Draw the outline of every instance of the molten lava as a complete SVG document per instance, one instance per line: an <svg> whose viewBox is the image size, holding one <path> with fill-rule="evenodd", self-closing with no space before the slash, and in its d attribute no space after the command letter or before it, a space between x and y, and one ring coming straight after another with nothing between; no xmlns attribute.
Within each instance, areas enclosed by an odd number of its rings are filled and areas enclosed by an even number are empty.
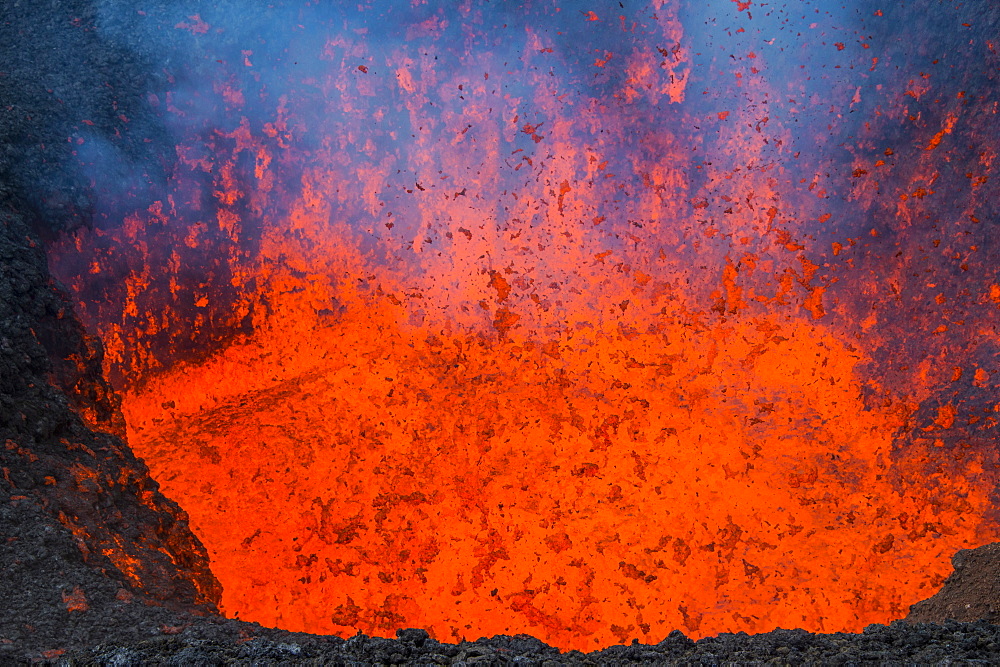
<svg viewBox="0 0 1000 667"><path fill-rule="evenodd" d="M345 635L423 626L440 641L525 632L563 648L592 649L633 639L656 643L675 628L694 636L798 626L813 631L853 630L898 618L941 584L955 550L996 540L997 456L986 437L995 429L999 291L987 233L977 226L995 153L967 156L987 114L949 80L897 81L879 68L905 63L882 11L861 23L857 44L807 42L824 53L796 69L806 43L766 41L781 22L742 2L721 10L739 55L712 55L695 11L660 2L616 16L542 6L499 17L465 3L453 14L413 6L397 19L406 42L375 32L379 14L370 7L312 19L317 27L251 46L229 36L223 61L201 42L196 71L213 82L192 92L190 80L149 99L182 130L175 176L154 203L64 240L52 250L53 271L77 294L84 319L99 331L108 349L108 373L122 389L131 443L168 495L182 504L211 555L226 614L288 629ZM199 14L172 28L196 40L225 30ZM844 35L843 16L825 14L812 27Z"/></svg>

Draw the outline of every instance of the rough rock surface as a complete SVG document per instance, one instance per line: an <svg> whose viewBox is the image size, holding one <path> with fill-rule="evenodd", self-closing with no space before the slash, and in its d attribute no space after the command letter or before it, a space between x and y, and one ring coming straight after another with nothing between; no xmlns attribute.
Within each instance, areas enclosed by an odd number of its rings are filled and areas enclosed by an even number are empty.
<svg viewBox="0 0 1000 667"><path fill-rule="evenodd" d="M189 529L184 511L161 495L145 466L115 434L91 430L73 407L88 416L95 427L117 430L120 418L111 395L99 375L101 347L88 337L48 277L43 250L18 215L0 210L0 536L0 562L5 576L0 581L4 612L0 617L0 657L6 649L33 652L55 650L93 636L95 628L118 625L117 636L132 636L128 626L138 619L130 610L148 603L190 612L211 612L220 595L219 584L209 570L207 553ZM161 609L147 617L167 622L172 615Z"/></svg>
<svg viewBox="0 0 1000 667"><path fill-rule="evenodd" d="M1000 619L1000 542L977 548L959 551L952 559L954 570L937 594L912 606L906 621L918 623L939 623L947 620L964 621L984 620L995 623Z"/></svg>
<svg viewBox="0 0 1000 667"><path fill-rule="evenodd" d="M526 665L715 664L726 663L749 664L990 664L1000 660L1000 628L986 623L930 625L912 625L898 622L889 626L873 625L860 634L813 634L799 630L778 630L761 635L725 634L695 642L676 631L657 644L616 646L587 654L575 651L562 653L529 636L500 636L455 645L438 643L419 630L400 630L396 640L357 636L346 640L273 632L240 635L236 627L204 621L195 632L149 640L126 646L100 645L73 656L72 664L133 665L311 664Z"/></svg>
<svg viewBox="0 0 1000 667"><path fill-rule="evenodd" d="M94 4L85 2L44 3L6 2L0 24L0 568L0 663L8 664L14 659L54 657L69 648L88 645L100 638L125 642L176 626L192 615L213 612L221 589L208 567L207 553L189 529L184 511L160 494L145 466L119 438L124 426L115 396L101 375L101 344L85 332L62 293L50 280L42 240L59 230L87 223L86 184L67 175L64 165L75 145L67 140L82 116L94 131L114 138L118 116L128 113L141 85L136 64L102 43L93 28ZM118 149L127 154L144 143L119 133Z"/></svg>

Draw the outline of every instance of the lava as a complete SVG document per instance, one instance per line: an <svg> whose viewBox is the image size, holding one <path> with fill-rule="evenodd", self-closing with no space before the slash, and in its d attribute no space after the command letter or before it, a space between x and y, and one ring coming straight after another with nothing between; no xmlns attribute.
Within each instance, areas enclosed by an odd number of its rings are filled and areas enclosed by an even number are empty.
<svg viewBox="0 0 1000 667"><path fill-rule="evenodd" d="M994 150L986 141L997 103L953 73L905 78L884 71L920 67L896 37L900 10L804 14L743 3L703 10L660 1L582 12L543 3L510 13L461 3L453 14L433 6L327 10L281 7L267 36L252 39L223 13L131 17L194 53L187 80L178 71L149 101L178 134L174 175L149 202L110 206L105 220L52 245L51 264L107 347L107 374L122 391L129 442L170 497L182 504L211 557L227 614L294 631L391 636L400 627L423 627L441 641L526 632L558 647L589 650L632 639L655 643L676 628L693 636L794 627L830 632L894 620L941 585L955 550L997 540L996 368L1000 296L988 224ZM973 40L974 53L988 59L993 47Z"/></svg>

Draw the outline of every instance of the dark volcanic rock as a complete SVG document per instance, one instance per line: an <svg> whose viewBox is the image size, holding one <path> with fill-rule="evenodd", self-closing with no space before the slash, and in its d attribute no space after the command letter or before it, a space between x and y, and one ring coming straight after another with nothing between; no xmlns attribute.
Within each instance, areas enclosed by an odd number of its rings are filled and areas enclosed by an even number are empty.
<svg viewBox="0 0 1000 667"><path fill-rule="evenodd" d="M965 621L983 620L996 623L1000 618L1000 552L1000 542L973 549L959 551L952 559L954 570L937 594L912 606L906 621L920 623L941 623L948 620Z"/></svg>
<svg viewBox="0 0 1000 667"><path fill-rule="evenodd" d="M222 590L208 567L207 552L188 528L186 513L159 493L143 462L136 458L121 439L125 427L115 394L101 375L102 353L100 342L85 332L64 295L50 279L41 237L88 223L82 187L95 187L97 175L70 168L90 141L130 159L149 158L141 99L150 84L139 61L102 40L96 26L97 4L84 0L41 3L6 2L0 27L0 416L0 521L3 525L2 562L5 576L0 584L5 613L0 614L0 648L14 644L33 651L91 640L92 633L146 603L201 613L213 610ZM177 615L157 612L145 617L165 624Z"/></svg>
<svg viewBox="0 0 1000 667"><path fill-rule="evenodd" d="M87 337L59 292L49 281L43 250L21 218L10 210L0 210L0 536L0 561L4 574L0 586L4 614L0 614L0 656L35 656L112 637L124 640L154 634L191 614L213 611L221 587L209 570L207 553L188 528L185 512L160 494L143 464L117 436L89 429L74 408L87 415L92 426L119 431L121 422L113 396L100 376L100 347Z"/></svg>
<svg viewBox="0 0 1000 667"><path fill-rule="evenodd" d="M360 635L347 640L281 632L236 622L205 619L176 636L162 637L128 645L101 645L73 655L70 664L130 665L225 664L340 664L344 665L399 664L434 665L532 665L718 664L723 663L792 665L807 664L993 664L1000 658L1000 628L987 623L930 625L896 622L889 626L873 625L860 634L814 634L799 630L778 630L761 635L726 634L693 642L677 632L656 645L616 646L586 654L576 651L563 653L527 636L500 636L454 645L428 640L417 646L410 639L417 630L400 630L398 640L371 638Z"/></svg>
<svg viewBox="0 0 1000 667"><path fill-rule="evenodd" d="M6 194L16 196L21 213L43 238L93 222L95 191L128 185L141 187L160 177L170 161L158 152L170 143L149 140L162 132L147 112L144 95L155 87L157 74L131 52L105 41L98 26L99 4L90 0L60 0L52 3L29 0L5 0L0 13L0 181L12 187ZM111 155L116 166L99 172L80 169L81 162L96 152Z"/></svg>

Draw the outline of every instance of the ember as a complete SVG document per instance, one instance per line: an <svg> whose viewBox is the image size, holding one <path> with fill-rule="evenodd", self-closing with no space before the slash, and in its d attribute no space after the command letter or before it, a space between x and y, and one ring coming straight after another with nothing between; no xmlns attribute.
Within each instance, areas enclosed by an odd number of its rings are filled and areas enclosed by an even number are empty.
<svg viewBox="0 0 1000 667"><path fill-rule="evenodd" d="M335 10L281 6L240 21L220 10L172 16L167 9L108 20L108 31L154 42L176 59L149 100L177 136L177 164L168 184L110 194L97 223L52 245L51 269L75 293L83 319L105 340L109 377L122 389L131 445L169 495L183 506L210 553L227 615L296 631L393 636L398 628L424 627L439 641L525 632L564 649L658 640L677 628L692 636L793 627L830 632L893 620L941 586L954 551L996 540L998 331L1000 287L992 232L997 93L976 89L976 68L953 68L955 54L995 68L995 49L960 11L713 2L688 6L655 0L574 9L541 2L516 10L436 3ZM903 21L955 22L934 53L909 53ZM106 155L80 149L80 161L99 168Z"/></svg>

